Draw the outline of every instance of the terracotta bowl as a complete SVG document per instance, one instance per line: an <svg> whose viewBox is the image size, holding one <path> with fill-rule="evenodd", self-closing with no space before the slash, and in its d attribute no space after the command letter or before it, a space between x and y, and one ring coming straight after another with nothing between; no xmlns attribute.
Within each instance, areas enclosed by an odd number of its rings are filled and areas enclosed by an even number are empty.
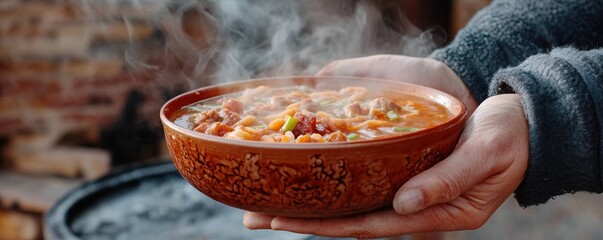
<svg viewBox="0 0 603 240"><path fill-rule="evenodd" d="M170 100L162 107L160 115L169 151L176 167L183 177L201 192L218 201L237 208L274 215L297 217L333 217L369 211L390 206L395 193L409 178L430 167L450 154L455 146L467 118L466 109L462 102L449 95L431 88L385 80L347 77L285 77L281 78L259 79L206 87L182 94ZM453 115L452 119L438 126L404 135L373 140L336 143L310 143L298 144L272 143L227 139L195 132L178 126L169 120L175 111L186 105L205 99L263 85L273 87L284 87L293 85L306 85L320 89L338 89L348 86L363 86L372 91L382 91L385 96L402 92L414 94L437 102L448 108Z"/></svg>

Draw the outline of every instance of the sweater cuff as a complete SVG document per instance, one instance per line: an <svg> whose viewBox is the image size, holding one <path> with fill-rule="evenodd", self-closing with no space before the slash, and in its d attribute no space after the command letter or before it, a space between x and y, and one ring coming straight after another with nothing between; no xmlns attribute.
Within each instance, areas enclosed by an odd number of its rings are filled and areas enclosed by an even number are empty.
<svg viewBox="0 0 603 240"><path fill-rule="evenodd" d="M520 205L524 207L543 203L558 195L580 191L601 192L601 176L599 160L601 145L599 120L603 118L597 119L597 108L602 109L603 105L598 105L599 99L594 100L591 91L598 91L595 95L600 96L602 92L600 88L588 91L597 76L583 67L588 64L577 57L578 51L569 48L553 50L550 54L540 54L529 58L517 67L504 69L495 74L489 89L489 94L494 95L506 93L516 93L520 95L529 125L530 146L528 167L524 179L515 192L515 197ZM561 55L577 60L570 62ZM599 65L599 82L601 75L601 65Z"/></svg>

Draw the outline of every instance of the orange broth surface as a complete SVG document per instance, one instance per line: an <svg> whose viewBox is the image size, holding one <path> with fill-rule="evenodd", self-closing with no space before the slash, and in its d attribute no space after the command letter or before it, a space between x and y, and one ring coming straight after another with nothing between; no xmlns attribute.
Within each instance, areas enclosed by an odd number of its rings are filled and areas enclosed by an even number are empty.
<svg viewBox="0 0 603 240"><path fill-rule="evenodd" d="M406 134L436 126L452 118L452 114L443 105L414 95L406 94L385 97L376 95L362 87L347 87L337 91L315 89L304 86L281 88L273 88L261 86L236 93L217 97L193 103L178 110L173 116L172 121L184 128L203 133L233 139L286 143L338 142L368 140L396 135Z"/></svg>

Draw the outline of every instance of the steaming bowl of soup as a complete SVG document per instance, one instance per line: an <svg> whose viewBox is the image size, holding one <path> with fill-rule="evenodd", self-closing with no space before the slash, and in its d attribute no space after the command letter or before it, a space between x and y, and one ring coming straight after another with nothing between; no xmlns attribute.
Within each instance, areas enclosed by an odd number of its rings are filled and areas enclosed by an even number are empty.
<svg viewBox="0 0 603 240"><path fill-rule="evenodd" d="M331 77L302 76L255 79L205 87L182 94L165 103L160 113L168 149L177 169L187 181L201 192L222 203L245 210L280 216L301 217L336 217L375 210L389 206L397 189L411 177L432 166L450 154L458 139L468 116L464 104L450 95L431 88L389 80L349 77Z"/></svg>

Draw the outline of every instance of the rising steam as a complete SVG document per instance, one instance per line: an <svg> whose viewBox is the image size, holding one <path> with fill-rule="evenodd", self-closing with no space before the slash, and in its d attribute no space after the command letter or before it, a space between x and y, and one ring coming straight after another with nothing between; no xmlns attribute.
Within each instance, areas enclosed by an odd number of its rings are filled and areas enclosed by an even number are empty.
<svg viewBox="0 0 603 240"><path fill-rule="evenodd" d="M158 80L162 82L176 78L187 81L189 89L204 85L270 76L312 75L329 62L335 60L383 53L416 56L425 56L437 47L430 31L423 32L414 27L406 21L397 25L386 24L380 10L372 0L256 0L240 1L222 0L138 1L134 0L118 1L108 1L117 7L128 3L132 7L156 13L152 20L159 25L163 36L164 46L162 66L148 62L142 56L141 52L146 50L135 46L130 47L126 53L126 58L131 68L146 68L155 71ZM88 0L86 5L90 9L95 0ZM404 19L400 11L400 18Z"/></svg>

